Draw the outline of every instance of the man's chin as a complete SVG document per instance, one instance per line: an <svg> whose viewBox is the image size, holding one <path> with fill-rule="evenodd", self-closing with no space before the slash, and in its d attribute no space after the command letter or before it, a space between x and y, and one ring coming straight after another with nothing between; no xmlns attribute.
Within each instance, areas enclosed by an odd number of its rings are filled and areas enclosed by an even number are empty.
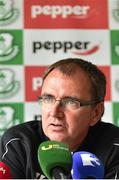
<svg viewBox="0 0 119 180"><path fill-rule="evenodd" d="M52 141L64 142L65 141L64 137L61 137L57 136L59 137L55 136L51 136L48 138Z"/></svg>

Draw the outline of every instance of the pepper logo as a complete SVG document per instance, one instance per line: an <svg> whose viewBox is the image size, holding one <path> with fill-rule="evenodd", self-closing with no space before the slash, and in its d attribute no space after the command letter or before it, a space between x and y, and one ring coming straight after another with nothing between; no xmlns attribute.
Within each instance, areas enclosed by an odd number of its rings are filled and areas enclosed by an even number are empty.
<svg viewBox="0 0 119 180"><path fill-rule="evenodd" d="M48 5L42 6L35 5L31 7L31 17L34 18L38 18L36 17L42 14L46 16L50 15L51 17L51 18L55 19L53 18L57 18L57 16L62 16L62 18L67 18L69 16L73 15L73 17L77 16L81 18L83 18L87 17L87 15L90 9L90 6L78 6L80 5L72 6L68 5L60 6L59 5L55 6L56 5L50 6Z"/></svg>
<svg viewBox="0 0 119 180"><path fill-rule="evenodd" d="M8 69L0 69L0 99L8 98L14 96L18 91L20 87L20 82L15 80L14 81L15 76L14 72L12 70Z"/></svg>
<svg viewBox="0 0 119 180"><path fill-rule="evenodd" d="M80 55L85 56L83 55L87 56L85 55L90 55L97 52L98 51L100 46L99 45L95 45L89 49L81 51L80 50L78 51L74 51L73 54L80 56Z"/></svg>
<svg viewBox="0 0 119 180"><path fill-rule="evenodd" d="M0 25L6 25L11 23L15 21L17 18L19 14L19 13L18 9L16 9L12 6L14 6L14 4L13 0L0 0Z"/></svg>
<svg viewBox="0 0 119 180"><path fill-rule="evenodd" d="M1 33L0 36L0 62L4 61L8 61L15 57L18 53L19 51L19 49L17 45L13 45L13 39L14 39L12 35L8 33Z"/></svg>
<svg viewBox="0 0 119 180"><path fill-rule="evenodd" d="M77 42L67 41L62 42L60 41L56 41L52 42L48 41L44 42L38 41L35 42L34 40L32 47L33 47L33 53L38 53L36 52L42 49L44 49L48 51L50 50L54 53L58 53L57 52L62 50L65 53L67 53L70 49L72 53L79 56L82 55L90 55L97 52L98 51L100 47L100 43L96 44L98 45L93 45L91 42L87 41L75 41Z"/></svg>

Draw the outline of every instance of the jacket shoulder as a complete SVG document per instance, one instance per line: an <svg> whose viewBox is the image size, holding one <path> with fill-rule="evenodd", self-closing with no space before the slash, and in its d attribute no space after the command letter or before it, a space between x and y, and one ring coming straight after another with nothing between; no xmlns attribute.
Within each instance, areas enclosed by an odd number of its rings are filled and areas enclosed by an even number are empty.
<svg viewBox="0 0 119 180"><path fill-rule="evenodd" d="M1 139L3 139L9 141L9 139L16 137L19 138L24 139L22 138L27 138L27 137L29 138L34 136L38 136L36 135L40 136L41 131L42 133L41 122L39 121L33 120L35 121L30 121L23 123L22 123L18 125L16 125L6 130Z"/></svg>

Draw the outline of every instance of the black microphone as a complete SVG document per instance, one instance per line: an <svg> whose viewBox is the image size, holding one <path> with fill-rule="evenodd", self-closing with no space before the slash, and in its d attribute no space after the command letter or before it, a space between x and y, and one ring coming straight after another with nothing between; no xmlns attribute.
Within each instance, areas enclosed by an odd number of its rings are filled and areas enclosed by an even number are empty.
<svg viewBox="0 0 119 180"><path fill-rule="evenodd" d="M54 141L46 141L42 143L41 143L38 149L38 157L39 163L43 172L47 178L52 179L70 179L71 175L72 160L72 156L71 153L66 144L60 142Z"/></svg>

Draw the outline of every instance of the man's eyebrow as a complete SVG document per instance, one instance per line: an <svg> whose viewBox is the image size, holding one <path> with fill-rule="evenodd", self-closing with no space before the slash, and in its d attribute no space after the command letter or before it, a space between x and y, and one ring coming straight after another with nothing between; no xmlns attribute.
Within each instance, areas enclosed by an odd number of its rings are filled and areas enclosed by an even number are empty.
<svg viewBox="0 0 119 180"><path fill-rule="evenodd" d="M65 96L62 98L67 98L76 100L78 98L71 96Z"/></svg>
<svg viewBox="0 0 119 180"><path fill-rule="evenodd" d="M71 99L77 101L82 101L78 98L73 96L64 96L63 99L68 98L66 99ZM61 99L62 99L62 98L61 97Z"/></svg>
<svg viewBox="0 0 119 180"><path fill-rule="evenodd" d="M80 99L75 96L64 96L61 98L59 99L71 99L77 101L82 101ZM44 92L41 96L49 96L56 97L52 94Z"/></svg>
<svg viewBox="0 0 119 180"><path fill-rule="evenodd" d="M55 96L49 93L42 93L41 97L42 96Z"/></svg>

